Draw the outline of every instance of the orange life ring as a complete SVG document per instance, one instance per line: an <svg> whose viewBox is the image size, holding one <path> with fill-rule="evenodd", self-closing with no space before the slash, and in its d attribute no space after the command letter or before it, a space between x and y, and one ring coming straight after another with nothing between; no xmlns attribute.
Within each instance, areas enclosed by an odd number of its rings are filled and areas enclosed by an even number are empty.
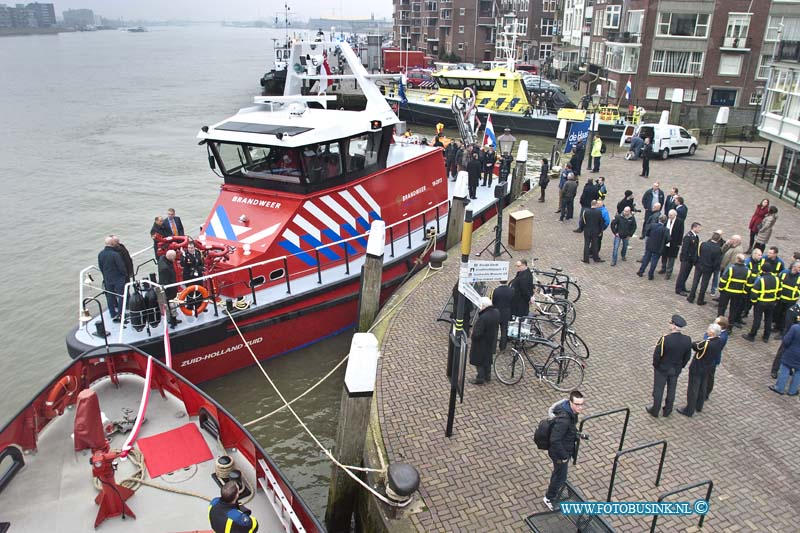
<svg viewBox="0 0 800 533"><path fill-rule="evenodd" d="M59 380L52 388L44 404L44 414L46 418L51 419L63 414L67 401L78 391L78 379L71 375L66 375Z"/></svg>
<svg viewBox="0 0 800 533"><path fill-rule="evenodd" d="M184 302L180 307L181 311L188 316L196 316L205 311L208 305L209 292L203 285L191 285L184 289L179 295L179 299ZM198 292L200 296L198 297Z"/></svg>

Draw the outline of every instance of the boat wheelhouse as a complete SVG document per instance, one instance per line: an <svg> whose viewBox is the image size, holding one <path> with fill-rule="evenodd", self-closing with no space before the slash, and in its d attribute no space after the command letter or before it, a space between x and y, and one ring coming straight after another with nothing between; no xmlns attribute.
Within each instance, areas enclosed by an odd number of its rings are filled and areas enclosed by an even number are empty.
<svg viewBox="0 0 800 533"><path fill-rule="evenodd" d="M450 193L440 148L396 142L392 134L398 119L346 42L294 43L283 97L255 97L255 104L218 123L202 128L197 137L206 149L211 167L223 180L217 199L195 240L205 255L203 276L165 285L143 275L152 265L152 247L133 254L135 264L143 269L125 288L122 304L128 323L113 323L107 311L89 321L83 321L67 335L67 345L72 356L103 343L107 332L114 342L131 344L148 353L163 356L163 335L168 325L161 312L177 312L183 320L169 330L175 369L193 382L202 382L252 364L247 345L262 359L286 353L351 328L356 321L361 267L364 263L367 243L373 227L384 233L384 260L381 299L385 300L442 238L447 225ZM362 112L326 108L333 96L300 94L304 80L324 84L326 79L356 79L368 102ZM329 76L320 74L319 54L338 52L353 74ZM472 204L477 226L496 210L494 191L484 187ZM84 296L100 289L90 277L98 268L92 264L80 272L79 313L83 313ZM160 256L171 248L182 255L189 238L179 237L158 242ZM247 335L246 344L238 337L236 325ZM179 293L172 299L164 297L171 289Z"/></svg>

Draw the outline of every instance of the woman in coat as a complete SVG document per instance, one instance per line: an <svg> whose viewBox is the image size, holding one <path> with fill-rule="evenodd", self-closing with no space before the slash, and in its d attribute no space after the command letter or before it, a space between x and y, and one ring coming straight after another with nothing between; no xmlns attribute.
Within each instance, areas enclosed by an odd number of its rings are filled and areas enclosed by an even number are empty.
<svg viewBox="0 0 800 533"><path fill-rule="evenodd" d="M778 209L774 206L770 206L767 214L758 226L758 232L755 238L754 247L758 248L764 252L767 243L771 237L772 230L777 218Z"/></svg>
<svg viewBox="0 0 800 533"><path fill-rule="evenodd" d="M469 363L477 367L477 377L469 382L479 385L491 380L491 369L493 356L497 345L498 331L500 320L500 311L492 305L492 301L487 297L480 297L480 310L471 335L471 347L469 359Z"/></svg>
<svg viewBox="0 0 800 533"><path fill-rule="evenodd" d="M755 240L759 230L759 226L768 213L770 204L769 199L764 198L756 207L755 211L750 220L749 225L750 236L749 247L745 253L749 254L752 250Z"/></svg>
<svg viewBox="0 0 800 533"><path fill-rule="evenodd" d="M539 180L540 193L540 197L539 202L545 202L545 191L547 186L549 182L549 164L547 158L543 158L542 163Z"/></svg>

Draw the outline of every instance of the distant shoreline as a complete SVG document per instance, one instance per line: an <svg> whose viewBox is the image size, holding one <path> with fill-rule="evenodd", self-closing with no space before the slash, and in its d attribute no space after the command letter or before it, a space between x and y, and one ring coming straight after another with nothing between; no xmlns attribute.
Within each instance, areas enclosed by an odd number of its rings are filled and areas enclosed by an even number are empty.
<svg viewBox="0 0 800 533"><path fill-rule="evenodd" d="M9 36L32 35L53 34L57 34L61 32L69 32L74 30L63 29L65 28L50 27L52 28L0 28L0 37Z"/></svg>

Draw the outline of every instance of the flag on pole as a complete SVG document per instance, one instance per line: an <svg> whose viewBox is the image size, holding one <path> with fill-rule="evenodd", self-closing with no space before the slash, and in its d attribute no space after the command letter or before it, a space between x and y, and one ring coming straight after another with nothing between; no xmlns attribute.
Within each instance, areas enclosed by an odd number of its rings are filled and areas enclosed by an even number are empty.
<svg viewBox="0 0 800 533"><path fill-rule="evenodd" d="M327 52L323 50L323 61L320 70L319 95L326 93L328 87L329 87L333 84L333 80L329 80L328 76L331 75L331 70L328 61L327 56Z"/></svg>
<svg viewBox="0 0 800 533"><path fill-rule="evenodd" d="M626 84L625 88L625 92L626 100L630 100L632 95L632 83L630 75L629 78Z"/></svg>
<svg viewBox="0 0 800 533"><path fill-rule="evenodd" d="M497 148L497 143L492 121L491 116L492 115L488 115L487 121L484 133L483 141L483 145L490 144L493 148Z"/></svg>
<svg viewBox="0 0 800 533"><path fill-rule="evenodd" d="M400 98L400 105L405 106L409 103L405 93L405 85L407 82L406 74L402 74L401 76L398 94Z"/></svg>

